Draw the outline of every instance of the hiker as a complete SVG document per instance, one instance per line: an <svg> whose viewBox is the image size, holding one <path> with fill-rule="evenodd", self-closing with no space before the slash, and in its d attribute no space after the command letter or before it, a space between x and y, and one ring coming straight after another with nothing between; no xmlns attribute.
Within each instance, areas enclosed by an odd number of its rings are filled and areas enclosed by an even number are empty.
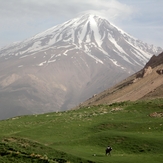
<svg viewBox="0 0 163 163"><path fill-rule="evenodd" d="M110 151L111 153L112 147L108 146L105 151L107 156L109 154L111 157Z"/></svg>

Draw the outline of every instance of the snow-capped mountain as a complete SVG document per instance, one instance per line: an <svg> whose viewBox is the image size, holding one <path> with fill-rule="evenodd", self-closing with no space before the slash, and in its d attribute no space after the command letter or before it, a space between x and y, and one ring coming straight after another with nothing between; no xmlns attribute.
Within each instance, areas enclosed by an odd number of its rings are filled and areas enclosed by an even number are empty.
<svg viewBox="0 0 163 163"><path fill-rule="evenodd" d="M86 14L49 29L30 38L21 42L15 43L0 49L0 96L2 97L0 100L0 112L8 109L6 112L7 117L19 114L39 113L60 110L65 110L71 108L95 94L100 92L113 85L119 81L141 69L154 54L156 55L160 53L163 49L148 44L136 39L117 27L106 20L96 15ZM0 118L6 117L5 116L1 116Z"/></svg>
<svg viewBox="0 0 163 163"><path fill-rule="evenodd" d="M116 55L129 64L137 66L137 65L142 67L149 59L152 55L161 51L161 48L157 48L152 45L149 45L139 40L137 40L123 31L99 16L87 14L86 15L73 19L62 24L54 27L46 31L36 35L33 37L22 42L16 43L12 45L2 48L0 52L0 55L9 57L16 56L20 58L29 56L39 52L48 50L50 48L57 50L63 49L62 52L63 55L67 55L69 52L81 50L88 55L94 59L98 62L103 63L105 57L108 58L116 65L123 66L118 60L114 59ZM106 55L102 60L99 56L98 53ZM56 54L50 58L49 62L53 60L52 59L56 58ZM94 53L94 49L98 52Z"/></svg>

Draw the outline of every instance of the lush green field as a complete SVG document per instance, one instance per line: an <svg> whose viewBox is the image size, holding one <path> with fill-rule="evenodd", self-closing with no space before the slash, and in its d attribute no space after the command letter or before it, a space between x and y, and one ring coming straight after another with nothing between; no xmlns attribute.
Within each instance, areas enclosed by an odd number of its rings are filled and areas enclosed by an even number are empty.
<svg viewBox="0 0 163 163"><path fill-rule="evenodd" d="M163 100L160 100L133 102L116 103L111 105L105 105L95 106L64 112L53 113L38 115L25 116L13 118L8 120L0 121L0 163L15 163L13 162L22 163L30 163L37 162L42 163L55 162L76 163L80 162L85 163L97 162L106 163L163 163L163 118L161 113L163 113ZM105 149L109 144L113 149L110 156L105 156Z"/></svg>

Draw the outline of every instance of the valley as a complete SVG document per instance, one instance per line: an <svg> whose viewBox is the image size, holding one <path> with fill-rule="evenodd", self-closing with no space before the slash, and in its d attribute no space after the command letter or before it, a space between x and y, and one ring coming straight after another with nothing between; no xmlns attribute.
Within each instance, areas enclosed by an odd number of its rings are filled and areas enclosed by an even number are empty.
<svg viewBox="0 0 163 163"><path fill-rule="evenodd" d="M131 162L135 163L139 161L141 163L147 162L150 163L161 163L163 158L163 149L162 145L163 141L162 137L163 131L163 126L162 122L163 114L163 99L155 99L155 100L131 102L114 103L109 105L102 105L85 107L75 110L65 111L63 112L24 116L17 117L6 120L0 121L0 160L6 163L23 162L28 163L28 162L67 163L76 163L80 162L85 163L89 162L96 163L114 162L117 163L127 163ZM112 147L111 156L105 156L105 148L109 145Z"/></svg>

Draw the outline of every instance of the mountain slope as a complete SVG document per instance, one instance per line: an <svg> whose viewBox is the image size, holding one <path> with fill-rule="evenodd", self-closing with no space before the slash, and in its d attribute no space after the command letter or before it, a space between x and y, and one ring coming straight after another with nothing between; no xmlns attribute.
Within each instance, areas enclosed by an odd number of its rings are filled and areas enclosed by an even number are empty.
<svg viewBox="0 0 163 163"><path fill-rule="evenodd" d="M148 63L146 64L142 70L127 78L121 82L109 89L104 91L97 95L91 98L84 102L79 106L78 107L90 105L95 105L102 104L106 103L107 104L115 102L126 101L146 100L158 98L163 98L163 53L162 53L157 56L152 56Z"/></svg>
<svg viewBox="0 0 163 163"><path fill-rule="evenodd" d="M49 29L44 32L38 34L33 37L21 42L10 45L0 49L0 119L23 114L34 114L69 109L84 101L93 95L99 93L125 78L141 69L151 57L153 54L157 55L162 49L158 47L154 47L134 38L107 21L107 20L95 15L86 14Z"/></svg>

